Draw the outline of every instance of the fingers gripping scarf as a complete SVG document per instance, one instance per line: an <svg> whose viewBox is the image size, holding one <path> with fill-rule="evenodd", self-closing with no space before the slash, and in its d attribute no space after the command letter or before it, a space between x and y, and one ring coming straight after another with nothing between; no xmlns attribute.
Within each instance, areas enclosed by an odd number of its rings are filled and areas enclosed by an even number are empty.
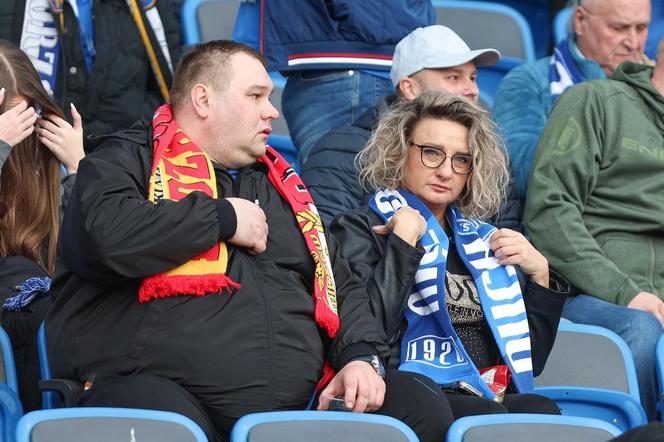
<svg viewBox="0 0 664 442"><path fill-rule="evenodd" d="M180 200L193 191L201 191L213 198L218 198L215 174L209 157L192 141L186 137L173 118L170 105L163 105L156 112L152 121L154 158L149 187L149 200L155 203L163 199ZM322 224L312 198L299 177L289 164L274 150L268 146L266 155L258 159L269 169L268 179L292 208L315 265L314 280L315 321L331 339L335 337L339 327L336 298L336 288ZM139 301L144 302L154 298L182 295L194 295L201 296L211 293L217 293L225 289L238 288L239 284L231 280L226 274L228 262L228 251L224 242L219 242L208 251L169 271L145 278L139 290Z"/></svg>

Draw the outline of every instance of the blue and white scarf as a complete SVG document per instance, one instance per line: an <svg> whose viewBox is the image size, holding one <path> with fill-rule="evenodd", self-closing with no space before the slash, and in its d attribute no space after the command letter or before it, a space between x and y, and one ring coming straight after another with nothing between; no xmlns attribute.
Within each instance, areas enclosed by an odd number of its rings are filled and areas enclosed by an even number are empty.
<svg viewBox="0 0 664 442"><path fill-rule="evenodd" d="M408 325L402 341L400 370L416 372L428 376L440 385L448 385L460 381L465 381L481 391L486 398L494 399L495 395L481 378L479 372L466 352L452 325L445 303L445 272L449 242L444 230L434 215L417 197L406 191L378 190L368 204L386 223L403 206L414 208L427 220L426 232L419 241L425 251L417 271L405 314ZM495 227L480 221L466 219L456 207L450 206L447 212L453 230L458 253L476 284L484 314L503 359L509 366L514 384L519 392L529 392L533 390L533 378L529 330L526 312L516 272L513 266L501 266L494 257L489 245L489 238L496 231Z"/></svg>
<svg viewBox="0 0 664 442"><path fill-rule="evenodd" d="M552 103L555 103L562 93L569 88L585 80L581 72L576 65L575 61L570 50L568 37L559 42L556 46L550 60L549 79L550 77L550 91Z"/></svg>
<svg viewBox="0 0 664 442"><path fill-rule="evenodd" d="M69 3L79 24L80 40L88 72L92 71L96 54L95 39L92 5L93 0L26 0L23 25L20 43L20 48L28 55L40 76L44 87L50 95L54 95L57 83L58 66L60 59L60 43L55 17L63 13L64 2ZM170 71L173 72L172 65L162 22L153 0L141 0L147 18L157 40Z"/></svg>

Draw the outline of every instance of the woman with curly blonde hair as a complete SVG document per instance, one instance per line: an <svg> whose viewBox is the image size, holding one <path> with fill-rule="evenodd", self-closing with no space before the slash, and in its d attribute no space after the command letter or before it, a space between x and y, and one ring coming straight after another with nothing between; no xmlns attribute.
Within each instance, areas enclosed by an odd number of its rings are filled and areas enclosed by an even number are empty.
<svg viewBox="0 0 664 442"><path fill-rule="evenodd" d="M377 189L367 207L337 216L331 227L352 269L367 284L372 310L385 329L392 351L386 366L424 375L445 392L455 419L466 415L515 412L559 413L557 406L549 399L533 394L533 376L541 371L552 347L565 298L563 279L550 273L547 260L518 232L496 228L481 221L496 213L504 196L509 176L505 151L488 112L470 100L440 92L428 91L414 100L398 102L383 116L369 142L357 159L365 185ZM525 274L522 288L519 276Z"/></svg>

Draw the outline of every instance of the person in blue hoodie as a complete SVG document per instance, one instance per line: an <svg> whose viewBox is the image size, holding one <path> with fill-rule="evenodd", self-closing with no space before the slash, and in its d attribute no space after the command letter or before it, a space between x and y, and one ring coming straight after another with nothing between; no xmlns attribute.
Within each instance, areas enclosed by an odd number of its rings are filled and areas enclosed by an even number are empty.
<svg viewBox="0 0 664 442"><path fill-rule="evenodd" d="M333 128L350 125L355 119L378 104L381 98L395 92L389 77L395 45L414 29L435 24L436 14L430 0L365 0L361 2L348 0L310 0L298 2L296 9L289 0L245 0L240 8L237 22L254 25L253 41L240 40L252 46L268 59L268 71L280 71L288 77L282 98L282 110L298 153L300 164L304 163L317 140ZM258 29L254 26L258 17Z"/></svg>
<svg viewBox="0 0 664 442"><path fill-rule="evenodd" d="M528 179L534 152L553 105L561 94L570 87L583 81L610 78L618 65L625 61L641 62L645 60L644 51L651 15L650 0L577 0L570 27L572 32L555 47L553 55L515 68L503 80L498 90L494 104L494 118L503 131L513 169L517 194L525 202Z"/></svg>

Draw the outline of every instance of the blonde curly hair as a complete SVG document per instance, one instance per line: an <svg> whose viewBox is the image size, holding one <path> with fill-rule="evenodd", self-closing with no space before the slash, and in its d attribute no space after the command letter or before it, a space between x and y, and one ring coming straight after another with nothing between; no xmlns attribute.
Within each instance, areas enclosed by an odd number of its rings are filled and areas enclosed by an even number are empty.
<svg viewBox="0 0 664 442"><path fill-rule="evenodd" d="M443 119L461 124L469 130L468 142L473 166L464 189L455 203L466 217L472 218L487 219L496 213L505 197L509 178L508 159L505 148L488 111L477 104L465 98L438 91L426 91L412 101L401 99L390 108L381 118L368 143L356 158L356 164L360 172L360 177L366 188L385 188L393 190L401 187L403 181L405 164L410 143L410 136L416 125L425 118Z"/></svg>

